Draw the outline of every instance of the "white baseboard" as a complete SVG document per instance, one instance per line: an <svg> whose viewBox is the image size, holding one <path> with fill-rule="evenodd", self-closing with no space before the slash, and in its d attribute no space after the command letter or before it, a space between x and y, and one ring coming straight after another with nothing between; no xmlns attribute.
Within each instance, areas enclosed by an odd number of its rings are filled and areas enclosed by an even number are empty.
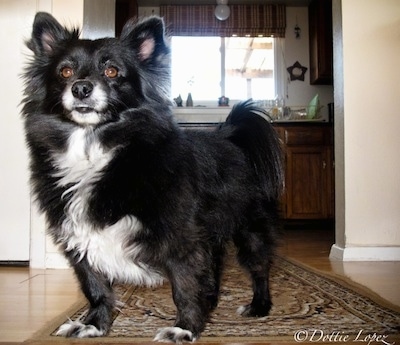
<svg viewBox="0 0 400 345"><path fill-rule="evenodd" d="M330 259L334 260L349 261L400 261L400 247L347 247L343 248L335 244L331 248L330 255Z"/></svg>
<svg viewBox="0 0 400 345"><path fill-rule="evenodd" d="M54 252L50 252L52 253L46 253L45 264L45 268L52 269L66 269L71 267L69 263L65 257L60 253Z"/></svg>
<svg viewBox="0 0 400 345"><path fill-rule="evenodd" d="M344 261L400 261L400 247L349 247L343 248L335 244L331 248L329 259ZM71 268L68 262L61 253L52 252L54 253L47 253L45 260L45 268L60 269Z"/></svg>

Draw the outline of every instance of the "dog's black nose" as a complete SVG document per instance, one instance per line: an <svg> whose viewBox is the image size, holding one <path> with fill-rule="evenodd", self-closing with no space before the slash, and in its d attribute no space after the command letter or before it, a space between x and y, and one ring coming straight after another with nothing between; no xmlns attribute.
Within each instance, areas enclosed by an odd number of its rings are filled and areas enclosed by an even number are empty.
<svg viewBox="0 0 400 345"><path fill-rule="evenodd" d="M82 80L84 81L77 81L72 85L72 89L71 90L74 97L81 99L81 100L85 98L89 97L92 92L94 87L92 83L88 81Z"/></svg>

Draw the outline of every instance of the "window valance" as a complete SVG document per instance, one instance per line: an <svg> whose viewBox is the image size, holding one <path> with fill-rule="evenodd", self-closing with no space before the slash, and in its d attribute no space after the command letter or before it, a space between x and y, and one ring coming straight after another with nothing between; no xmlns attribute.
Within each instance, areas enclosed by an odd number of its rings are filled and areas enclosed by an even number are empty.
<svg viewBox="0 0 400 345"><path fill-rule="evenodd" d="M236 35L256 37L261 35L265 36L284 37L286 25L286 7L283 5L229 5L230 9L230 15L228 19L224 21L219 20L214 16L215 5L166 5L160 7L160 15L164 18L167 28L169 34L176 36L213 36L228 37Z"/></svg>

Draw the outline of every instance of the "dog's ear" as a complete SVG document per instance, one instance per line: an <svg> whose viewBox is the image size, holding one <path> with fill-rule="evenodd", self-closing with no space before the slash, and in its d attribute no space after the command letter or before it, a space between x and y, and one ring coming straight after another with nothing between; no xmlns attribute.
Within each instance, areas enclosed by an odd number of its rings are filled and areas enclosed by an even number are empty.
<svg viewBox="0 0 400 345"><path fill-rule="evenodd" d="M153 16L138 22L131 20L126 23L123 29L120 37L121 41L126 42L136 50L138 59L141 61L146 61L169 53L169 49L165 41L165 32L164 23L162 19L156 16Z"/></svg>
<svg viewBox="0 0 400 345"><path fill-rule="evenodd" d="M52 55L57 44L61 41L71 37L71 35L76 34L76 30L70 32L59 24L59 22L51 15L47 13L43 12L38 12L35 17L33 25L32 38L27 42L27 46L37 55Z"/></svg>

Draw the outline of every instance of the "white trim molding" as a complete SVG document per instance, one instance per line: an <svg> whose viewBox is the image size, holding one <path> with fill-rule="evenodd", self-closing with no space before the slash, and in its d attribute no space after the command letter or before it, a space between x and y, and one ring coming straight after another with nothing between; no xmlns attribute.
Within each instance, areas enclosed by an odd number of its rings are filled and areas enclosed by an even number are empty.
<svg viewBox="0 0 400 345"><path fill-rule="evenodd" d="M54 252L52 253L46 253L45 264L45 268L48 269L66 269L71 268L71 267L68 262L65 258L61 253Z"/></svg>
<svg viewBox="0 0 400 345"><path fill-rule="evenodd" d="M331 247L330 256L329 258L333 260L350 261L400 261L400 247L347 247L343 248L335 244Z"/></svg>

